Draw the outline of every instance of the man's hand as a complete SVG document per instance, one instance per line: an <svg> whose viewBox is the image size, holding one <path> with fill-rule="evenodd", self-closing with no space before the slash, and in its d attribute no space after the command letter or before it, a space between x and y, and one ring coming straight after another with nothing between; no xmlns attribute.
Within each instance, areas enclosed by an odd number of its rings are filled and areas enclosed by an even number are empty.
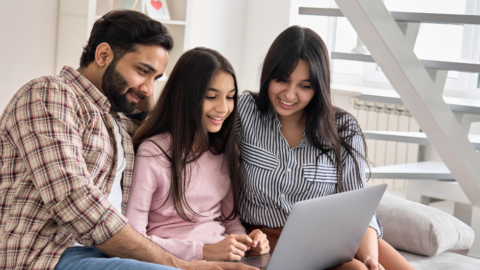
<svg viewBox="0 0 480 270"><path fill-rule="evenodd" d="M270 251L269 242L265 234L261 231L257 229L249 233L249 237L253 240L253 244L250 249L250 255L255 256L264 254L269 252Z"/></svg>
<svg viewBox="0 0 480 270"><path fill-rule="evenodd" d="M203 250L203 256L204 260L213 261L239 261L244 256L246 251L252 246L253 242L249 236L245 235L239 235L231 234L221 241L215 244L209 245L204 245Z"/></svg>
<svg viewBox="0 0 480 270"><path fill-rule="evenodd" d="M240 263L216 262L198 261L197 261L190 261L181 269L190 270L258 270L258 268L257 268Z"/></svg>

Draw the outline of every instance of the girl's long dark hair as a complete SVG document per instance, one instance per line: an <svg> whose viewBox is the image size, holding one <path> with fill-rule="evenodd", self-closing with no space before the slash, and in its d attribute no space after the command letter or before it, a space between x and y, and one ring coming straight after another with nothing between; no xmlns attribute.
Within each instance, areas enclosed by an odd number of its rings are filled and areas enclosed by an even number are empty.
<svg viewBox="0 0 480 270"><path fill-rule="evenodd" d="M326 154L336 166L337 176L337 190L343 190L342 183L343 176L342 165L342 147L354 158L358 182L362 181L359 163L356 156L360 157L367 163L367 148L363 134L354 117L347 112L332 105L330 83L330 67L328 50L320 36L310 29L297 26L291 26L285 30L275 39L266 55L262 69L259 93L252 93L256 99L259 110L264 116L272 107L268 94L269 83L273 80L288 78L296 68L299 60L303 60L308 63L310 70L310 81L315 93L309 104L304 108L306 117L305 134L310 143L322 151L318 158L322 154ZM358 135L362 137L364 153L360 152L352 146L352 138ZM352 120L343 121L339 126L337 123L346 116Z"/></svg>
<svg viewBox="0 0 480 270"><path fill-rule="evenodd" d="M238 204L241 185L235 126L235 120L237 112L237 102L238 90L236 78L232 65L217 51L205 48L195 48L184 53L175 65L156 105L144 124L140 127L133 137L133 141L135 149L143 142L158 134L169 133L171 137L171 149L163 149L157 145L171 163L171 178L169 192L164 204L170 197L173 201L174 208L182 219L192 222L187 213L199 216L190 206L186 200L185 193L190 177L187 172L187 164L194 162L204 153L209 150L214 154L218 155L224 153L225 157L223 167L228 168L234 199L234 205L232 213L222 213L223 219L234 219L238 213ZM217 133L208 133L203 122L203 105L206 93L216 73L220 70L231 74L234 80L235 87L234 108ZM192 151L195 142L196 150Z"/></svg>

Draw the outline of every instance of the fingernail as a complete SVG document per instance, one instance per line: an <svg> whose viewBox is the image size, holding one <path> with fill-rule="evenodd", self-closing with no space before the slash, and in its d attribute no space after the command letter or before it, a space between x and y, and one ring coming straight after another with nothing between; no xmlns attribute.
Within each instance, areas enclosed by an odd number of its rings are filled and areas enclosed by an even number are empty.
<svg viewBox="0 0 480 270"><path fill-rule="evenodd" d="M258 243L258 241L254 241L254 246L256 247Z"/></svg>

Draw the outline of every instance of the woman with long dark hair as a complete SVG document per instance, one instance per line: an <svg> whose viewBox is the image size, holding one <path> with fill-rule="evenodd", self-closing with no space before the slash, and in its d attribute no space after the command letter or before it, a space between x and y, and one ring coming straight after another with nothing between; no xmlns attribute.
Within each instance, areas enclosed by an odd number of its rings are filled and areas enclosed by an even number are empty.
<svg viewBox="0 0 480 270"><path fill-rule="evenodd" d="M239 103L239 116L237 122L237 134L241 151L241 170L244 187L241 198L240 213L249 230L259 229L266 233L272 251L294 203L300 201L365 187L365 166L367 159L367 150L363 134L355 118L345 111L332 105L330 89L330 68L328 51L320 36L310 29L296 26L292 26L283 31L274 41L265 58L261 75L260 88L259 93L247 92L241 95ZM405 259L382 239L382 226L375 214L353 261L337 267L338 269L413 269Z"/></svg>
<svg viewBox="0 0 480 270"><path fill-rule="evenodd" d="M230 63L218 52L205 48L195 48L182 55L175 66L155 108L133 137L134 145L137 149L133 179L126 215L133 227L166 250L180 258L187 260L204 260L225 261L240 260L248 249L254 254L263 254L270 250L265 234L258 230L247 236L238 216L238 205L241 182L239 171L238 150L234 128L237 111L237 85L234 71Z"/></svg>

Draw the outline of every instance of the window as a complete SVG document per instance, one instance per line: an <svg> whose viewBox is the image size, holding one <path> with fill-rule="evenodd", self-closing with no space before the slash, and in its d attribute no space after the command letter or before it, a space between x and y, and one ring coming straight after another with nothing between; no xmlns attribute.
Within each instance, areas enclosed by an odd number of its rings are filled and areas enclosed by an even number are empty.
<svg viewBox="0 0 480 270"><path fill-rule="evenodd" d="M457 60L480 61L480 25L458 25L421 23L415 44L414 51L419 59L459 61ZM295 23L309 27L318 32L329 46L330 51L343 52L350 52L355 48L359 48L356 32L345 17L332 18L316 16L298 15L299 19L294 19ZM480 2L473 0L384 0L385 7L391 11L457 14L480 14ZM339 83L352 83L366 86L371 85L383 85L389 89L390 84L377 64L342 60L332 60L333 81ZM464 97L480 98L480 79L478 74L449 71L444 93L448 95ZM309 6L329 8L337 7L334 1L318 1L294 0L293 2L300 6ZM301 17L312 17L323 18L323 22L315 21L302 21ZM323 29L317 30L312 26L322 24ZM298 14L298 6L295 10Z"/></svg>

